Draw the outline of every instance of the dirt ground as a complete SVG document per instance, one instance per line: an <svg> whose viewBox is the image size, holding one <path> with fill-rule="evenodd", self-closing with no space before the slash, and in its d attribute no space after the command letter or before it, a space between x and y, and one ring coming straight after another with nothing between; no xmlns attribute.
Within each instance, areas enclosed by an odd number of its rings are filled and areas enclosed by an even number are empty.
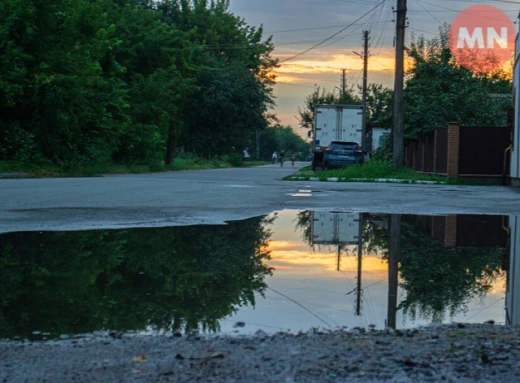
<svg viewBox="0 0 520 383"><path fill-rule="evenodd" d="M112 333L104 333L81 338L42 342L0 341L0 381L9 383L28 382L70 383L75 382L277 382L289 383L304 382L489 382L511 383L520 381L520 329L489 324L475 325L454 324L405 331L358 329L345 329L333 331L315 331L297 334L280 333L273 335L258 332L254 337L206 336L195 335L135 336Z"/></svg>

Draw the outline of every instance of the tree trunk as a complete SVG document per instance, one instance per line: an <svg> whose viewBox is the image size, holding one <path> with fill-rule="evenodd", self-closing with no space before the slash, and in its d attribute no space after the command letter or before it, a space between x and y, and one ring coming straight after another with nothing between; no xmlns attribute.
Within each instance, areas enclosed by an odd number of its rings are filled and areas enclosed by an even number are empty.
<svg viewBox="0 0 520 383"><path fill-rule="evenodd" d="M174 158L176 142L175 137L175 128L171 127L169 129L167 143L165 158L165 165L170 165L174 164L175 156Z"/></svg>

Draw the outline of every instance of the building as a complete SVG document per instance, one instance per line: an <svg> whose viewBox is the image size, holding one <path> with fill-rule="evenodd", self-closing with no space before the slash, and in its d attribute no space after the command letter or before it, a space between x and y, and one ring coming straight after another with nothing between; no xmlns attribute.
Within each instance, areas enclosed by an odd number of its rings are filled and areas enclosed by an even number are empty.
<svg viewBox="0 0 520 383"><path fill-rule="evenodd" d="M511 182L513 186L520 187L520 59L519 61L520 53L520 39L517 34L514 65L514 84L513 88L514 110L514 127L513 140L511 152ZM519 19L520 21L520 14Z"/></svg>
<svg viewBox="0 0 520 383"><path fill-rule="evenodd" d="M506 324L520 326L520 252L520 217L516 216L510 216L510 223L511 238L510 243L510 258L508 268L508 272L506 296Z"/></svg>

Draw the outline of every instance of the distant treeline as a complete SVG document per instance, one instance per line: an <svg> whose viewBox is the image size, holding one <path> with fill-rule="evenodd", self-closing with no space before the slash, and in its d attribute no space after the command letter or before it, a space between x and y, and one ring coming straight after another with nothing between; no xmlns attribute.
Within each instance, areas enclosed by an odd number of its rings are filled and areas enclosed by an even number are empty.
<svg viewBox="0 0 520 383"><path fill-rule="evenodd" d="M251 27L229 11L229 0L52 0L3 0L0 10L0 160L24 163L47 163L55 165L84 164L113 161L120 163L171 163L180 149L206 158L240 152L251 145L251 138L255 132L265 130L269 124L268 110L273 104L274 75L270 72L278 62L269 56L274 47L270 40L262 37L262 29Z"/></svg>

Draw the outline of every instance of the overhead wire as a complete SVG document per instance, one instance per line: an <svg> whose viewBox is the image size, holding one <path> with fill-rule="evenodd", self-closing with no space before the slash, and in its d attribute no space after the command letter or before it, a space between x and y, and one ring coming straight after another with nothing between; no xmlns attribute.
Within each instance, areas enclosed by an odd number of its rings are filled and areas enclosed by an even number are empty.
<svg viewBox="0 0 520 383"><path fill-rule="evenodd" d="M378 4L369 11L364 14L353 22L354 23L349 24L343 28L339 31L328 37L317 44L316 44L311 47L284 60L280 61L280 63L283 63L288 61L305 54L306 53L320 46L337 36L357 22L359 21L371 13L375 10L380 6L385 3L386 0L385 0Z"/></svg>
<svg viewBox="0 0 520 383"><path fill-rule="evenodd" d="M266 288L269 290L275 292L275 293L280 295L289 300L303 309L308 312L319 320L326 325L331 328L334 326L332 326L322 318L319 316L314 312L303 305L297 301L290 297L272 288L268 287Z"/></svg>
<svg viewBox="0 0 520 383"><path fill-rule="evenodd" d="M417 4L422 8L433 18L442 25L444 23L440 20L424 6L420 0L417 0Z"/></svg>

